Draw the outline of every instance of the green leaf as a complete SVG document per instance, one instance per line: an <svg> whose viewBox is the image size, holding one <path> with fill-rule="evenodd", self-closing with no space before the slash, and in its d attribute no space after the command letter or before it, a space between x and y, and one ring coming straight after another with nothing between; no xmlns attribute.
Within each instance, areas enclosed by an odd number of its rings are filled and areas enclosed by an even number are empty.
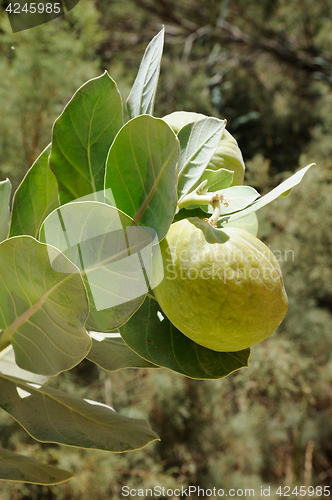
<svg viewBox="0 0 332 500"><path fill-rule="evenodd" d="M240 219L238 219L234 221L223 225L222 227L235 227L246 230L247 231L255 236L257 236L258 230L258 221L256 213L254 212Z"/></svg>
<svg viewBox="0 0 332 500"><path fill-rule="evenodd" d="M178 168L178 194L179 200L189 192L201 177L215 152L219 144L225 128L225 121L214 118L206 118L185 125L178 133L178 138L180 142L180 158Z"/></svg>
<svg viewBox="0 0 332 500"><path fill-rule="evenodd" d="M131 217L140 225L153 228L156 232L160 240L164 237L171 223L175 213L177 204L177 166L179 158L179 143L172 129L162 120L146 115L135 117L125 124L116 137L108 155L105 180L105 194L107 199L119 209Z"/></svg>
<svg viewBox="0 0 332 500"><path fill-rule="evenodd" d="M11 343L14 349L17 363L20 368L34 373L51 376L75 366L87 355L91 345L91 341L85 329L84 324L89 311L85 288L78 270L70 261L53 247L41 243L29 236L18 236L6 240L0 244L0 326L2 330L0 334L0 350ZM52 268L53 260L60 267L61 273Z"/></svg>
<svg viewBox="0 0 332 500"><path fill-rule="evenodd" d="M199 207L194 208L192 209L187 207L180 210L178 211L173 220L173 222L176 222L183 219L191 217L197 217L203 219L207 218L207 213L204 211Z"/></svg>
<svg viewBox="0 0 332 500"><path fill-rule="evenodd" d="M37 159L27 173L14 195L12 217L10 231L10 237L25 234L37 238L41 224L47 215L59 206L57 182L48 165L48 159L51 149L51 144L49 144Z"/></svg>
<svg viewBox="0 0 332 500"><path fill-rule="evenodd" d="M16 363L14 350L12 345L8 345L4 350L0 352L0 374L7 375L24 380L25 381L35 383L42 385L49 382L51 378L46 376L40 375L21 369Z"/></svg>
<svg viewBox="0 0 332 500"><path fill-rule="evenodd" d="M141 62L138 73L127 101L127 106L129 117L132 118L144 114L152 114L154 105L156 91L159 77L161 60L164 42L164 26L161 31L153 38L147 47Z"/></svg>
<svg viewBox="0 0 332 500"><path fill-rule="evenodd" d="M87 288L90 305L90 312L86 325L87 330L111 331L126 322L142 303L148 290L152 256L152 245L159 242L157 236L147 232L124 213L111 206L98 202L89 202L73 202L59 208L47 217L42 226L40 236L42 241L57 248L73 262L80 270Z"/></svg>
<svg viewBox="0 0 332 500"><path fill-rule="evenodd" d="M104 183L105 163L109 149L116 135L123 123L123 114L121 97L115 82L109 76L106 71L102 76L93 79L84 84L74 95L54 124L52 138L52 149L49 161L50 167L58 181L60 202L63 204L97 191L103 190Z"/></svg>
<svg viewBox="0 0 332 500"><path fill-rule="evenodd" d="M220 205L220 215L227 214L240 211L244 209L261 195L253 188L249 186L231 186L231 187L224 189L222 193L224 198L224 202ZM209 213L213 213L213 209L211 205L202 205L202 209Z"/></svg>
<svg viewBox="0 0 332 500"><path fill-rule="evenodd" d="M242 210L255 201L260 195L255 189L249 186L233 186L223 190L225 200L226 199L229 201L221 205L221 214L227 214L235 212Z"/></svg>
<svg viewBox="0 0 332 500"><path fill-rule="evenodd" d="M227 170L222 168L218 170L211 170L207 168L201 177L191 190L195 190L204 180L207 180L207 184L204 186L210 191L216 191L227 188L232 184L233 180L234 172Z"/></svg>
<svg viewBox="0 0 332 500"><path fill-rule="evenodd" d="M300 170L271 191L256 201L250 206L239 212L235 213L231 215L227 215L219 219L218 223L218 227L223 224L229 222L242 218L256 211L274 200L284 193L285 193L296 185L300 183L304 175L310 167L315 164L310 164Z"/></svg>
<svg viewBox="0 0 332 500"><path fill-rule="evenodd" d="M175 328L162 312L157 301L153 298L147 297L143 305L127 323L119 328L122 337L128 346L135 351L138 355L155 364L167 368L191 378L200 379L217 379L222 378L239 369L248 365L250 349L231 353L213 351L197 344L188 338Z"/></svg>
<svg viewBox="0 0 332 500"><path fill-rule="evenodd" d="M10 216L10 199L12 188L10 181L8 179L0 182L0 242L4 240L8 237Z"/></svg>
<svg viewBox="0 0 332 500"><path fill-rule="evenodd" d="M45 464L36 459L17 454L0 448L0 480L14 481L38 484L41 485L49 485L61 483L70 479L74 476L71 473L59 468Z"/></svg>
<svg viewBox="0 0 332 500"><path fill-rule="evenodd" d="M0 407L8 413L35 439L42 442L50 442L85 448L90 448L115 452L130 451L141 448L158 438L146 421L135 419L120 415L110 407L95 401L85 400L64 393L48 386L39 387L10 377L0 375L1 384L0 401Z"/></svg>
<svg viewBox="0 0 332 500"><path fill-rule="evenodd" d="M86 359L88 359L107 371L116 371L125 368L158 368L156 365L152 364L139 356L131 349L128 347L120 336L120 333L116 338L113 333L109 336L101 334L101 336L94 332L90 332L90 336L92 337L92 346Z"/></svg>

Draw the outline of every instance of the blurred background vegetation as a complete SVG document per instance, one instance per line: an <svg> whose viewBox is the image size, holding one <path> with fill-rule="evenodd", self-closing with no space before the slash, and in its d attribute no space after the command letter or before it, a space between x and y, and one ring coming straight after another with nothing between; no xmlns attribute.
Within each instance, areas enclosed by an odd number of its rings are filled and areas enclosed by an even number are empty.
<svg viewBox="0 0 332 500"><path fill-rule="evenodd" d="M0 482L0 500L121 499L121 485L142 488L159 485L171 488L192 485L208 488L257 488L271 486L271 499L278 485L332 485L332 76L332 5L330 0L191 0L82 0L69 14L45 25L12 35L6 15L0 12L0 179L10 177L15 189L33 161L50 141L52 124L77 88L90 78L100 75L106 69L117 82L125 99L128 95L146 45L164 23L166 30L166 43L155 110L156 117L178 110L195 111L227 119L229 132L236 136L247 166L246 182L263 194L300 167L312 162L317 163L287 198L276 201L259 212L260 229L259 236L275 253L282 268L290 305L285 321L269 339L253 348L249 367L218 381L194 381L165 370L127 370L108 374L86 361L70 372L60 375L53 384L70 393L111 404L119 413L148 419L162 440L132 454L111 454L35 443L6 413L0 413L0 445L14 451L32 456L72 471L76 478L61 485L50 487Z"/></svg>

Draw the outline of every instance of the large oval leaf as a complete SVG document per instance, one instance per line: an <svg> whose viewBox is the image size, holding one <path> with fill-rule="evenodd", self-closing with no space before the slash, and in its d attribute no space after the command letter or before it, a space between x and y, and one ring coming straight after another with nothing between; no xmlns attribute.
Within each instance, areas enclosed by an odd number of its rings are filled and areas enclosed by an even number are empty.
<svg viewBox="0 0 332 500"><path fill-rule="evenodd" d="M157 236L145 231L143 227L139 227L132 219L114 207L98 202L73 202L59 208L47 217L42 226L40 236L43 241L57 248L73 262L81 271L88 293L90 305L90 314L86 324L87 329L110 332L125 322L138 308L142 303L148 290L152 256L152 243L158 243Z"/></svg>
<svg viewBox="0 0 332 500"><path fill-rule="evenodd" d="M89 311L85 288L78 269L56 249L39 242L30 236L18 236L6 240L0 244L0 326L2 330L0 334L0 349L11 342L14 348L17 363L20 368L43 375L53 375L73 367L85 357L91 347L91 341L85 329L84 324ZM53 259L61 264L62 273L54 270L52 266Z"/></svg>
<svg viewBox="0 0 332 500"><path fill-rule="evenodd" d="M60 200L62 204L103 189L104 183L105 163L108 151L116 134L123 124L123 114L121 97L116 84L106 72L102 76L93 79L84 84L74 95L54 124L52 138L52 149L49 162L50 166L58 181Z"/></svg>
<svg viewBox="0 0 332 500"><path fill-rule="evenodd" d="M12 188L10 181L8 179L0 182L0 242L7 238L9 230L10 210L10 199Z"/></svg>
<svg viewBox="0 0 332 500"><path fill-rule="evenodd" d="M42 485L49 485L61 483L70 479L74 476L71 473L59 468L45 464L36 459L14 453L4 449L0 449L0 480L14 481L21 482L32 483Z"/></svg>
<svg viewBox="0 0 332 500"><path fill-rule="evenodd" d="M156 232L160 240L164 237L173 219L177 204L177 166L179 158L179 142L171 128L162 120L147 115L143 115L129 121L119 132L109 152L106 169L105 184L106 198L119 209L134 219L138 224L153 228Z"/></svg>
<svg viewBox="0 0 332 500"><path fill-rule="evenodd" d="M141 448L158 438L145 420L134 419L118 414L110 407L95 401L83 400L47 386L40 387L20 381L10 377L0 375L1 388L0 395L0 407L8 413L33 437L39 441L46 442L53 442L78 447L99 449L114 452L130 451Z"/></svg>
<svg viewBox="0 0 332 500"><path fill-rule="evenodd" d="M161 31L152 39L147 48L142 59L138 73L127 101L127 106L129 117L132 118L142 114L152 114L153 110L155 97L159 76L161 59L163 50L164 40L164 26Z"/></svg>
<svg viewBox="0 0 332 500"><path fill-rule="evenodd" d="M163 314L157 301L151 297L147 297L143 305L127 323L119 328L122 337L128 345L132 349L141 357L155 364L172 370L192 378L203 379L218 379L226 376L234 371L247 366L250 353L250 348L242 351L229 353L212 351L195 343L181 333L172 324Z"/></svg>
<svg viewBox="0 0 332 500"><path fill-rule="evenodd" d="M51 144L49 144L37 159L27 173L14 195L12 217L10 229L10 236L24 235L30 235L37 238L41 224L48 214L52 212L55 208L59 206L57 182L49 167L48 160L51 149Z"/></svg>

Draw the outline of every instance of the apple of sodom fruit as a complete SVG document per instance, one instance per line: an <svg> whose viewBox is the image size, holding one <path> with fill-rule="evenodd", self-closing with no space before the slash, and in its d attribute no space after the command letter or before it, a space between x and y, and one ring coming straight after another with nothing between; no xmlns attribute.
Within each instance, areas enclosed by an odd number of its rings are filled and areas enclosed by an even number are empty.
<svg viewBox="0 0 332 500"><path fill-rule="evenodd" d="M161 244L164 277L158 286L154 288L154 293L163 311L172 323L185 335L198 344L216 351L238 351L253 345L263 340L273 333L282 321L287 311L288 302L278 262L268 247L258 239L243 229L235 228L215 228L201 218L189 218L173 223Z"/></svg>

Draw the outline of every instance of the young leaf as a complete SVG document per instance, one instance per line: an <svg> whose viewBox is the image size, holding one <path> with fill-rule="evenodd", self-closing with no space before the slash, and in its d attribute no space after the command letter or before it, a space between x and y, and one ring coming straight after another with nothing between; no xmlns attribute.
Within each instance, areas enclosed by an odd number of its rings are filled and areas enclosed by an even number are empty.
<svg viewBox="0 0 332 500"><path fill-rule="evenodd" d="M161 60L164 42L164 26L161 31L151 40L145 52L139 68L138 73L127 101L127 108L130 119L143 114L148 114L152 115L153 111L155 96L159 77Z"/></svg>
<svg viewBox="0 0 332 500"><path fill-rule="evenodd" d="M50 167L58 181L60 202L63 204L89 194L103 189L106 157L115 136L123 124L123 114L121 97L115 82L109 76L106 71L102 76L90 80L81 87L74 95L54 124L52 136L52 151L49 159Z"/></svg>
<svg viewBox="0 0 332 500"><path fill-rule="evenodd" d="M218 146L225 128L225 121L214 118L207 118L190 123L186 125L179 131L178 136L180 143L180 158L178 168L178 196L179 200L190 191L203 174Z"/></svg>
<svg viewBox="0 0 332 500"><path fill-rule="evenodd" d="M135 118L126 123L115 139L109 152L106 169L105 184L106 197L119 209L134 219L136 223L154 229L160 240L164 237L171 223L175 213L177 204L177 166L179 158L179 142L171 128L162 120L146 115Z"/></svg>
<svg viewBox="0 0 332 500"><path fill-rule="evenodd" d="M255 189L249 186L232 186L223 190L224 201L220 207L220 215L227 214L243 210L255 201L260 195ZM203 210L209 213L213 213L213 209L210 205L202 206Z"/></svg>
<svg viewBox="0 0 332 500"><path fill-rule="evenodd" d="M14 195L12 216L10 230L10 237L25 234L37 238L41 223L49 213L59 206L57 182L48 165L48 159L51 149L51 144L49 144L37 159L27 173Z"/></svg>
<svg viewBox="0 0 332 500"><path fill-rule="evenodd" d="M240 211L231 215L226 215L220 218L218 222L218 226L228 222L231 222L244 217L256 211L274 200L287 191L292 188L296 185L300 183L304 175L310 167L315 164L310 164L300 170L289 178L284 181L278 186L243 210Z"/></svg>
<svg viewBox="0 0 332 500"><path fill-rule="evenodd" d="M88 305L85 288L78 270L69 260L54 248L41 243L29 236L17 236L0 243L0 326L2 330L0 334L0 349L12 343L17 363L20 368L34 373L51 376L75 366L87 355L92 342L86 331L84 325L88 312ZM55 259L62 272L53 269L52 264Z"/></svg>
<svg viewBox="0 0 332 500"><path fill-rule="evenodd" d="M0 242L4 240L8 237L9 228L10 212L10 199L12 188L10 181L8 179L0 182Z"/></svg>
<svg viewBox="0 0 332 500"><path fill-rule="evenodd" d="M73 202L59 208L47 217L42 226L40 234L42 241L57 248L73 262L80 270L87 289L90 305L90 312L86 325L87 329L102 331L112 331L127 320L138 308L142 303L148 290L152 255L152 243L158 243L158 238L145 231L143 227L139 227L132 219L114 207L98 202L91 202Z"/></svg>
<svg viewBox="0 0 332 500"><path fill-rule="evenodd" d="M95 401L85 400L64 393L47 386L40 387L9 377L0 375L1 386L0 397L0 407L8 413L35 439L42 442L51 442L85 448L90 448L115 452L130 451L141 448L158 438L146 421L135 419L120 415L108 406Z"/></svg>
<svg viewBox="0 0 332 500"><path fill-rule="evenodd" d="M169 320L163 314L156 300L148 296L142 306L126 324L119 328L122 337L128 346L135 351L138 355L155 364L167 368L191 378L200 379L217 379L222 378L239 369L248 365L250 349L232 353L212 351L197 344L188 338L175 328Z"/></svg>
<svg viewBox="0 0 332 500"><path fill-rule="evenodd" d="M14 453L4 449L0 449L0 480L14 481L44 485L51 485L61 483L70 479L74 476L71 473L59 468L45 464L36 459Z"/></svg>
<svg viewBox="0 0 332 500"><path fill-rule="evenodd" d="M255 236L257 236L258 230L258 221L257 216L255 212L252 213L242 218L228 223L223 225L222 227L234 227L246 230L247 231Z"/></svg>
<svg viewBox="0 0 332 500"><path fill-rule="evenodd" d="M193 186L192 191L196 189L204 180L207 180L207 184L204 187L210 191L216 191L230 187L232 185L234 174L232 171L222 168L218 170L211 170L206 168L203 174L196 184Z"/></svg>
<svg viewBox="0 0 332 500"><path fill-rule="evenodd" d="M116 371L125 368L158 368L156 365L152 364L139 356L131 349L127 346L119 334L119 337L96 336L95 332L90 332L90 336L92 337L92 346L88 354L87 358L105 370L110 371Z"/></svg>

